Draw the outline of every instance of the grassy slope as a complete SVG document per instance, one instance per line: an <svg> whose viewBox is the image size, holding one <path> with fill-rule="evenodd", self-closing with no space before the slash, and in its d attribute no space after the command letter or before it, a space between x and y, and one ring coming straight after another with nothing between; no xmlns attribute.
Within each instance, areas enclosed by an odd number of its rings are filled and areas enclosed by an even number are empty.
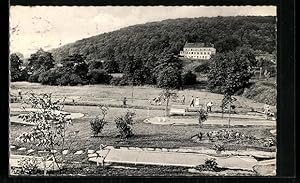
<svg viewBox="0 0 300 183"><path fill-rule="evenodd" d="M252 99L258 102L270 104L268 105L276 105L277 97L277 89L275 83L274 85L274 81L258 81L249 88L244 91L243 96L247 98Z"/></svg>

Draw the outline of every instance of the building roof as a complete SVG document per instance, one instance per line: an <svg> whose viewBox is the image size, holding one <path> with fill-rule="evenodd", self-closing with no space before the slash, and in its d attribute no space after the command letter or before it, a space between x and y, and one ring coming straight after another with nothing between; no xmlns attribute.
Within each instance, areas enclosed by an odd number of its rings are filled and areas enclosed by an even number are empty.
<svg viewBox="0 0 300 183"><path fill-rule="evenodd" d="M188 43L186 42L184 46L184 48L194 48L209 47L214 47L214 44L208 43Z"/></svg>

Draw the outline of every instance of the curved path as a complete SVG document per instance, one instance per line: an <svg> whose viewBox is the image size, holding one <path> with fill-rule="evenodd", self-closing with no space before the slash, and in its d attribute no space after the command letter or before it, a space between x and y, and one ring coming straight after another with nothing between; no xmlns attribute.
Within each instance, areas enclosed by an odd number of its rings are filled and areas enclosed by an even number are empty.
<svg viewBox="0 0 300 183"><path fill-rule="evenodd" d="M97 152L99 156L89 158L89 161L100 163L104 163L109 164L113 163L130 164L158 165L163 166L172 166L191 167L195 167L199 165L204 164L206 160L211 158L215 158L217 163L219 167L233 169L238 170L242 170L253 171L253 167L259 163L255 158L247 155L243 155L241 156L237 155L221 156L216 156L204 154L187 152L179 152L179 149L175 152L170 151L166 152L162 151L134 149L121 148L119 149L111 148L109 149L105 149Z"/></svg>
<svg viewBox="0 0 300 183"><path fill-rule="evenodd" d="M55 110L54 113L59 114L59 113L66 114L70 114L65 117L67 118L74 119L81 118L85 115L82 113L72 113L63 111L59 111ZM33 123L29 123L25 121L17 116L10 116L10 121L11 123L15 123L25 125L34 125ZM13 112L18 112L23 113L30 112L34 112L38 111L38 109L32 108L26 108L26 110L25 110L18 108L10 108L10 111Z"/></svg>
<svg viewBox="0 0 300 183"><path fill-rule="evenodd" d="M152 117L154 118L149 118L144 120L145 123L155 124L164 125L198 125L198 121L195 117L194 119L190 118L182 118L162 117ZM235 126L276 126L276 121L268 120L247 119L238 119L234 118L230 120L230 125ZM225 118L221 119L207 118L209 119L202 124L206 125L228 125L228 118L224 117Z"/></svg>

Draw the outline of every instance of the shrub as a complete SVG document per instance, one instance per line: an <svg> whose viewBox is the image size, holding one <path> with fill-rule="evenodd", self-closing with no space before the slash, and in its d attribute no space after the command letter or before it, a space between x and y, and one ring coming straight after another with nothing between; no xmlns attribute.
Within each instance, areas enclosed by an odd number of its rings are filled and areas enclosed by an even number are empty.
<svg viewBox="0 0 300 183"><path fill-rule="evenodd" d="M207 74L208 73L210 68L209 67L209 62L206 61L204 62L200 65L196 67L195 67L194 71L200 73Z"/></svg>
<svg viewBox="0 0 300 183"><path fill-rule="evenodd" d="M112 78L112 76L108 74L108 73L103 70L97 69L92 69L94 70L90 70L87 75L90 84L108 84Z"/></svg>
<svg viewBox="0 0 300 183"><path fill-rule="evenodd" d="M32 157L34 158L21 158L18 162L18 163L20 166L20 167L17 172L13 172L15 173L20 174L29 174L27 175L33 174L37 174L39 171L38 167L41 162L39 162L36 158Z"/></svg>
<svg viewBox="0 0 300 183"><path fill-rule="evenodd" d="M200 128L202 126L203 122L207 120L208 114L204 109L201 109L198 111L199 115L199 119L198 117Z"/></svg>
<svg viewBox="0 0 300 183"><path fill-rule="evenodd" d="M23 69L21 72L21 77L20 75L19 81L27 81L29 76L26 69Z"/></svg>
<svg viewBox="0 0 300 183"><path fill-rule="evenodd" d="M102 132L102 130L105 124L107 124L107 121L104 120L97 116L96 118L91 120L90 122L91 128L92 131L94 136L95 136Z"/></svg>
<svg viewBox="0 0 300 183"><path fill-rule="evenodd" d="M74 86L80 84L84 84L88 83L84 80L78 75L73 73L71 74L65 73L67 74L64 74L60 77L57 79L57 84L60 85L64 85L62 86L69 85Z"/></svg>
<svg viewBox="0 0 300 183"><path fill-rule="evenodd" d="M182 74L182 84L185 85L192 85L196 83L196 80L197 76L193 73L191 72L193 71L188 71Z"/></svg>
<svg viewBox="0 0 300 183"><path fill-rule="evenodd" d="M265 147L269 147L276 146L276 142L277 144L276 139L277 138L271 137L267 138L262 140L264 140L263 145Z"/></svg>
<svg viewBox="0 0 300 183"><path fill-rule="evenodd" d="M217 171L219 170L218 165L218 163L217 163L215 158L209 158L211 159L207 159L205 160L205 164L200 165L195 168L199 170L202 171Z"/></svg>
<svg viewBox="0 0 300 183"><path fill-rule="evenodd" d="M25 122L37 124L28 131L21 133L15 140L21 143L33 143L37 146L39 146L47 151L43 155L45 159L52 157L58 168L61 169L61 165L59 165L58 160L56 154L52 153L51 150L58 150L65 149L67 146L65 139L67 139L66 133L68 126L72 124L72 120L66 116L70 115L67 113L57 113L54 111L62 111L64 99L57 100L53 100L51 94L47 94L45 93L37 95L31 92L28 99L24 100L25 104L38 110L32 112L20 115L20 116ZM62 161L62 163L65 156L61 155Z"/></svg>
<svg viewBox="0 0 300 183"><path fill-rule="evenodd" d="M133 119L135 115L135 113L134 112L130 112L128 111L125 115L118 117L115 120L116 126L119 132L121 138L128 138L133 136L132 127L133 123Z"/></svg>
<svg viewBox="0 0 300 183"><path fill-rule="evenodd" d="M214 149L217 151L222 152L220 151L225 151L225 147L223 143L217 143L215 144L214 145Z"/></svg>
<svg viewBox="0 0 300 183"><path fill-rule="evenodd" d="M110 84L113 85L117 86L120 85L122 78L120 77L114 77L110 80Z"/></svg>
<svg viewBox="0 0 300 183"><path fill-rule="evenodd" d="M37 71L33 73L28 77L28 81L31 82L38 82L38 77L39 79L40 72Z"/></svg>
<svg viewBox="0 0 300 183"><path fill-rule="evenodd" d="M93 133L94 137L95 136L102 132L104 125L108 123L107 122L105 119L106 113L107 115L108 108L101 106L100 107L102 117L101 115L100 117L100 115L90 121L91 129Z"/></svg>
<svg viewBox="0 0 300 183"><path fill-rule="evenodd" d="M62 75L60 74L56 71L57 70L52 69L51 70L44 72L39 75L38 80L41 84L53 85L57 85L57 82L58 78Z"/></svg>

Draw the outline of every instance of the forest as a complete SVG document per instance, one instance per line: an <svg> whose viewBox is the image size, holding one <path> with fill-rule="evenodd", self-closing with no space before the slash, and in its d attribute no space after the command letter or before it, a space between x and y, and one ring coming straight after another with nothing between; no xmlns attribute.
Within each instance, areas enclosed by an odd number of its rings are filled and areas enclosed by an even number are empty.
<svg viewBox="0 0 300 183"><path fill-rule="evenodd" d="M99 59L107 60L117 62L121 71L123 67L122 63L125 57L130 55L148 60L155 56L156 57L163 56L165 52L169 52L178 54L186 42L196 42L213 43L218 52L222 52L227 51L237 46L247 46L258 52L265 53L276 53L276 17L248 16L239 16L235 17L211 17L173 19L149 23L127 27L111 32L102 34L77 41L52 50L51 51L55 60L59 61L64 55L77 54L84 56L87 62L93 61Z"/></svg>

